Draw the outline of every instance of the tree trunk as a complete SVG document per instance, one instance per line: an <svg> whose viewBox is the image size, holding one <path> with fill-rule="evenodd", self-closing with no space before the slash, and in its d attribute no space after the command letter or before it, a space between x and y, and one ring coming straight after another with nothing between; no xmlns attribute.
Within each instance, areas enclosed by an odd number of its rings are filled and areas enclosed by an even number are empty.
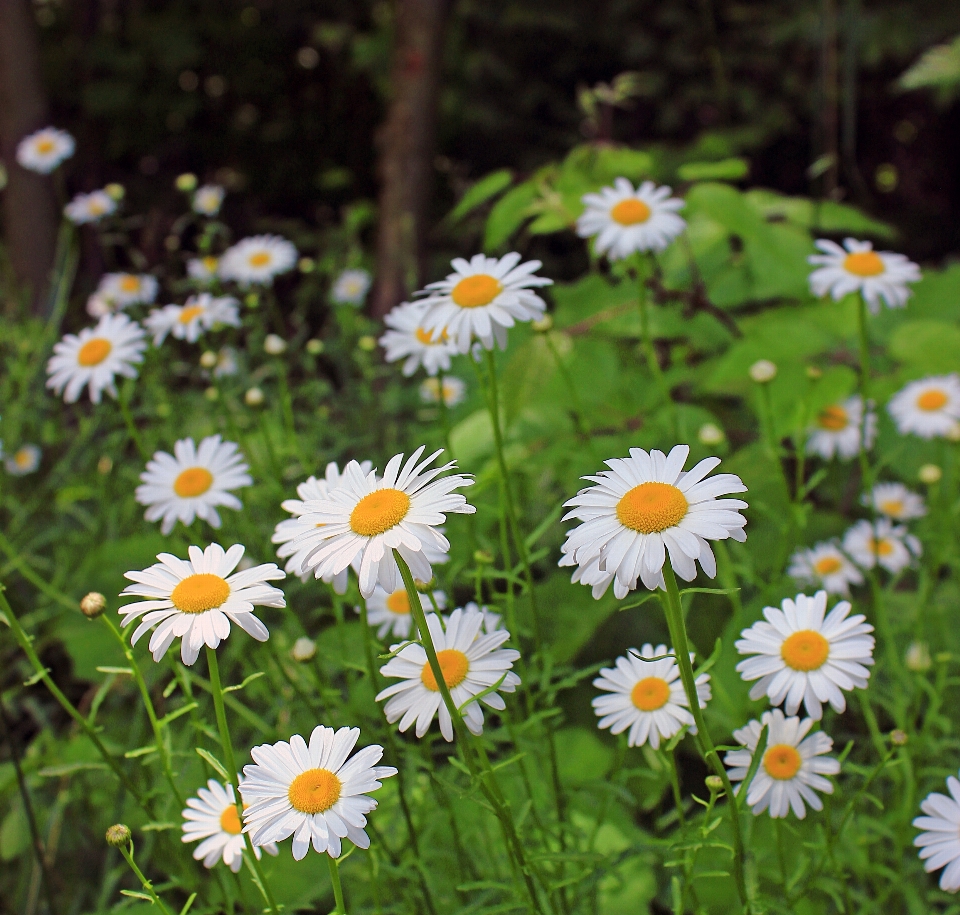
<svg viewBox="0 0 960 915"><path fill-rule="evenodd" d="M25 170L17 164L15 156L17 144L27 134L47 125L47 104L41 78L38 40L31 3L27 0L0 0L0 154L8 172L8 183L2 194L5 238L17 280L27 289L35 311L42 314L46 306L46 294L54 259L58 221L56 200L51 178Z"/></svg>
<svg viewBox="0 0 960 915"><path fill-rule="evenodd" d="M421 285L425 252L425 223L432 181L435 125L443 39L450 0L397 0L392 85L393 93L386 120L377 139L380 154L379 173L381 183L377 248L377 279L371 307L374 316L381 317L409 293Z"/></svg>

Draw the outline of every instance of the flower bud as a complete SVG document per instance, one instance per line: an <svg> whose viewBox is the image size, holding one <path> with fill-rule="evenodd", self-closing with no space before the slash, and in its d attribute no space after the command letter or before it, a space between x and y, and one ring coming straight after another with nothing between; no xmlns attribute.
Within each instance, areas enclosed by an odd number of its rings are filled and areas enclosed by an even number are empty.
<svg viewBox="0 0 960 915"><path fill-rule="evenodd" d="M553 328L553 319L551 314L545 314L541 319L531 322L531 326L534 331L542 333L547 332Z"/></svg>
<svg viewBox="0 0 960 915"><path fill-rule="evenodd" d="M750 378L755 382L759 384L769 383L777 376L777 365L770 360L762 359L757 361L750 366L749 373Z"/></svg>
<svg viewBox="0 0 960 915"><path fill-rule="evenodd" d="M364 351L369 352L375 349L377 344L375 338L369 335L364 335L358 339L357 344L360 349Z"/></svg>
<svg viewBox="0 0 960 915"><path fill-rule="evenodd" d="M919 481L925 484L930 485L936 484L942 477L942 470L938 465L932 464L925 464L918 470L918 477Z"/></svg>
<svg viewBox="0 0 960 915"><path fill-rule="evenodd" d="M267 354L278 356L284 353L287 348L287 343L283 338L275 334L268 334L264 341L264 348Z"/></svg>
<svg viewBox="0 0 960 915"><path fill-rule="evenodd" d="M252 292L245 295L244 302L247 307L252 309L258 307L260 303L260 297L258 292Z"/></svg>
<svg viewBox="0 0 960 915"><path fill-rule="evenodd" d="M818 380L823 376L823 371L818 366L810 365L806 369L806 375L811 380Z"/></svg>
<svg viewBox="0 0 960 915"><path fill-rule="evenodd" d="M123 824L115 824L108 828L105 835L107 844L116 848L121 848L126 846L130 843L132 836L130 828Z"/></svg>
<svg viewBox="0 0 960 915"><path fill-rule="evenodd" d="M715 794L721 791L724 787L722 778L717 775L710 775L705 778L705 784L711 794Z"/></svg>
<svg viewBox="0 0 960 915"><path fill-rule="evenodd" d="M306 662L312 659L316 654L317 649L314 641L306 637L300 637L295 642L291 649L291 657L298 662Z"/></svg>
<svg viewBox="0 0 960 915"><path fill-rule="evenodd" d="M112 199L117 202L121 201L124 197L126 192L124 186L118 183L109 183L104 188L105 193Z"/></svg>
<svg viewBox="0 0 960 915"><path fill-rule="evenodd" d="M896 729L890 732L889 738L894 747L903 747L908 741L908 735L903 729Z"/></svg>
<svg viewBox="0 0 960 915"><path fill-rule="evenodd" d="M908 669L914 672L921 673L926 672L932 665L931 657L927 643L923 642L912 642L908 647L905 654L905 664Z"/></svg>
<svg viewBox="0 0 960 915"><path fill-rule="evenodd" d="M474 560L478 565L485 564L492 564L494 561L494 557L489 551L483 550L476 550L474 554Z"/></svg>
<svg viewBox="0 0 960 915"><path fill-rule="evenodd" d="M307 274L313 272L316 266L315 259L308 257L302 257L298 262L298 268L301 273Z"/></svg>
<svg viewBox="0 0 960 915"><path fill-rule="evenodd" d="M96 592L89 592L80 600L80 610L88 619L94 619L102 614L106 606L106 598L102 593Z"/></svg>
<svg viewBox="0 0 960 915"><path fill-rule="evenodd" d="M722 443L725 439L725 435L722 429L714 423L705 423L700 428L698 432L698 439L702 445L711 446Z"/></svg>
<svg viewBox="0 0 960 915"><path fill-rule="evenodd" d="M249 406L254 407L262 405L265 399L263 391L257 387L252 387L246 391L244 397L245 403Z"/></svg>
<svg viewBox="0 0 960 915"><path fill-rule="evenodd" d="M202 354L199 361L201 366L206 369L212 369L217 365L218 357L215 352L208 350Z"/></svg>
<svg viewBox="0 0 960 915"><path fill-rule="evenodd" d="M113 460L107 455L102 455L98 461L97 466L97 470L102 476L110 473L113 468Z"/></svg>
<svg viewBox="0 0 960 915"><path fill-rule="evenodd" d="M305 346L307 353L314 356L321 354L324 350L324 344L322 340L314 338L309 340L308 340Z"/></svg>
<svg viewBox="0 0 960 915"><path fill-rule="evenodd" d="M196 175L192 173L183 173L176 178L175 183L176 189L185 193L189 193L196 189L198 183L198 179Z"/></svg>
<svg viewBox="0 0 960 915"><path fill-rule="evenodd" d="M210 386L205 389L204 394L205 398L209 401L213 402L219 400L219 390L214 386Z"/></svg>

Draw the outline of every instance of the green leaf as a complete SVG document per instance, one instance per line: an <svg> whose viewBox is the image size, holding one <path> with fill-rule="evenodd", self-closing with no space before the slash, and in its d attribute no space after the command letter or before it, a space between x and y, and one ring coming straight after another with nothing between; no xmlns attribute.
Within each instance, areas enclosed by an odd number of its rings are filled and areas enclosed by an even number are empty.
<svg viewBox="0 0 960 915"><path fill-rule="evenodd" d="M749 172L749 163L743 158L728 158L719 161L709 162L690 162L682 165L677 169L677 174L680 179L686 181L734 181L739 180L747 176Z"/></svg>
<svg viewBox="0 0 960 915"><path fill-rule="evenodd" d="M266 674L262 671L257 671L248 676L239 684L227 687L223 691L225 694L242 690L248 685Z"/></svg>
<svg viewBox="0 0 960 915"><path fill-rule="evenodd" d="M10 861L19 856L30 847L29 824L22 805L18 800L13 802L0 827L0 860Z"/></svg>
<svg viewBox="0 0 960 915"><path fill-rule="evenodd" d="M132 759L158 752L156 745L150 744L124 753L124 758Z"/></svg>
<svg viewBox="0 0 960 915"><path fill-rule="evenodd" d="M927 375L954 371L960 363L960 328L955 324L933 320L918 320L904 322L894 332L889 343L889 352L895 358L907 364L911 371L919 375Z"/></svg>
<svg viewBox="0 0 960 915"><path fill-rule="evenodd" d="M473 184L465 193L448 217L450 223L455 223L509 186L512 180L512 172L508 169L500 169L485 176Z"/></svg>
<svg viewBox="0 0 960 915"><path fill-rule="evenodd" d="M97 672L108 674L123 675L133 675L133 669L127 667L97 666L96 668Z"/></svg>
<svg viewBox="0 0 960 915"><path fill-rule="evenodd" d="M192 711L198 707L198 703L191 702L171 712L158 721L158 726L161 728L165 727L178 718Z"/></svg>
<svg viewBox="0 0 960 915"><path fill-rule="evenodd" d="M180 911L179 915L187 915L194 901L197 897L197 893L193 892L188 898L184 905Z"/></svg>
<svg viewBox="0 0 960 915"><path fill-rule="evenodd" d="M927 87L936 87L948 91L960 88L960 34L948 44L937 45L923 54L920 59L901 75L898 81L899 86L906 90Z"/></svg>
<svg viewBox="0 0 960 915"><path fill-rule="evenodd" d="M538 189L530 180L515 187L503 196L492 209L488 217L485 229L484 250L489 252L500 248L529 216L528 209L538 195Z"/></svg>
<svg viewBox="0 0 960 915"><path fill-rule="evenodd" d="M153 897L143 892L131 890L121 889L120 892L122 895L147 901L153 904L154 902Z"/></svg>
<svg viewBox="0 0 960 915"><path fill-rule="evenodd" d="M197 754L213 768L225 781L229 781L229 776L225 768L220 761L205 749L197 747L195 749Z"/></svg>

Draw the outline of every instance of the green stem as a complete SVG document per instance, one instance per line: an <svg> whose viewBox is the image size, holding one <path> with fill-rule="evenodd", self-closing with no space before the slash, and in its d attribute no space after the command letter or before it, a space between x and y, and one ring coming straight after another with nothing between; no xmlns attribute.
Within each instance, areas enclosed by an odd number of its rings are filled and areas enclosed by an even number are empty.
<svg viewBox="0 0 960 915"><path fill-rule="evenodd" d="M339 865L336 859L327 854L327 856L335 900L335 909L333 915L346 915L346 910L341 882L339 872Z"/></svg>
<svg viewBox="0 0 960 915"><path fill-rule="evenodd" d="M637 254L635 264L638 286L638 298L641 329L641 347L649 370L664 402L670 413L671 427L675 440L678 434L678 425L675 405L673 401L655 350L649 326L649 308L646 283L647 275L647 263L643 254Z"/></svg>
<svg viewBox="0 0 960 915"><path fill-rule="evenodd" d="M690 710L697 727L696 740L702 756L707 763L721 779L725 790L734 846L734 875L740 900L747 914L752 915L753 909L747 891L744 864L745 857L741 824L733 790L726 768L720 759L707 727L699 701L682 608L680 593L672 567L667 560L662 568L667 595L661 597L676 658Z"/></svg>
<svg viewBox="0 0 960 915"><path fill-rule="evenodd" d="M862 411L858 453L859 462L861 470L861 487L866 493L872 485L872 479L867 452L867 446L870 412L871 373L869 343L867 324L867 306L862 294L858 298L858 323L860 358L860 391L862 402Z"/></svg>
<svg viewBox="0 0 960 915"><path fill-rule="evenodd" d="M224 707L224 696L220 677L216 651L207 646L206 653L214 703L222 750L227 771L234 793L238 819L243 823L243 805L239 788L238 772ZM249 832L244 832L248 854L248 862L254 874L255 880L270 910L275 915L279 915L280 911L274 899L270 888L266 881Z"/></svg>
<svg viewBox="0 0 960 915"><path fill-rule="evenodd" d="M121 853L134 873L140 881L144 891L151 897L153 904L157 905L164 915L173 915L153 889L153 885L142 872L136 863L133 856L133 845L132 840L128 845L119 849Z"/></svg>
<svg viewBox="0 0 960 915"><path fill-rule="evenodd" d="M126 426L130 440L133 441L141 457L145 462L149 461L151 456L147 451L133 420L128 401L127 388L126 384L121 384L118 395L118 404Z"/></svg>
<svg viewBox="0 0 960 915"><path fill-rule="evenodd" d="M577 433L587 446L595 464L601 463L600 457L597 452L592 438L592 434L584 419L585 414L581 404L575 383L556 346L552 331L547 331L543 336L552 355L564 385L570 398L571 413Z"/></svg>

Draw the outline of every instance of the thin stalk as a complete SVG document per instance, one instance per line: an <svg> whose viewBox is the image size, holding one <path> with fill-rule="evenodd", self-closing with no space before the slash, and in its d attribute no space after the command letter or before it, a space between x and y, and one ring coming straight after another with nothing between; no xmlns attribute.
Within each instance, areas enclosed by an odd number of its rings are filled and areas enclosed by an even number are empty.
<svg viewBox="0 0 960 915"><path fill-rule="evenodd" d="M346 915L346 910L341 882L339 874L339 865L336 859L327 854L327 856L335 900L335 909L333 915Z"/></svg>
<svg viewBox="0 0 960 915"><path fill-rule="evenodd" d="M860 391L862 402L862 411L858 453L859 462L861 470L861 486L864 491L869 491L872 484L872 479L867 452L867 446L870 412L871 371L869 345L867 325L867 305L861 293L858 297L858 323L860 358Z"/></svg>
<svg viewBox="0 0 960 915"><path fill-rule="evenodd" d="M682 829L685 825L685 814L683 809L682 796L679 781L679 777L673 750L664 750L664 755L670 781L679 823Z"/></svg>
<svg viewBox="0 0 960 915"><path fill-rule="evenodd" d="M753 910L746 886L744 862L745 856L741 824L734 793L726 768L720 760L709 732L699 702L678 585L671 565L667 560L663 567L663 575L667 593L661 597L676 658L690 710L697 727L696 740L702 756L707 763L722 780L726 796L734 847L734 876L739 897L747 915L752 915Z"/></svg>
<svg viewBox="0 0 960 915"><path fill-rule="evenodd" d="M675 439L678 435L678 421L674 404L654 347L649 325L649 310L646 281L647 277L647 264L643 255L638 255L635 262L635 266L638 285L638 298L641 329L641 347L649 370L660 393L662 399L670 412L672 431Z"/></svg>
<svg viewBox="0 0 960 915"><path fill-rule="evenodd" d="M597 452L592 438L592 434L584 418L584 413L574 381L557 348L552 331L547 331L543 336L552 355L558 371L565 386L570 399L571 413L577 433L587 446L593 459L596 464L602 463Z"/></svg>
<svg viewBox="0 0 960 915"><path fill-rule="evenodd" d="M146 877L135 862L133 855L133 845L132 841L125 846L120 847L120 851L123 856L134 873L140 881L143 889L151 898L153 904L157 906L165 915L172 915L172 913L156 893L151 882Z"/></svg>
<svg viewBox="0 0 960 915"><path fill-rule="evenodd" d="M129 405L126 385L121 385L118 394L117 401L128 432L129 438L135 445L142 459L146 462L150 460L151 455L147 451L133 420Z"/></svg>
<svg viewBox="0 0 960 915"><path fill-rule="evenodd" d="M238 772L224 707L224 696L220 677L216 651L207 646L206 653L214 703L224 761L234 792L237 814L241 823L243 822L243 805L239 788ZM265 899L271 912L275 915L280 915L280 911L274 899L270 888L265 879L249 832L244 832L248 853L247 859L254 875L254 880Z"/></svg>

